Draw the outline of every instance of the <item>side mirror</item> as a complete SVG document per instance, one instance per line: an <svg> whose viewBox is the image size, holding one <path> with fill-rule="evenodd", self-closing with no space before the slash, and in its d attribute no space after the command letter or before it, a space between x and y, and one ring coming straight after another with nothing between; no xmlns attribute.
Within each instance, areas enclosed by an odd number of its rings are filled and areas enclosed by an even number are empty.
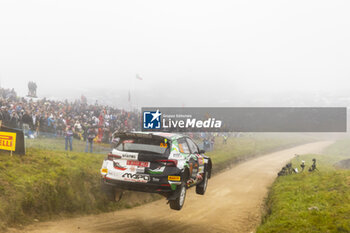
<svg viewBox="0 0 350 233"><path fill-rule="evenodd" d="M199 154L204 154L205 152L205 150L199 150Z"/></svg>

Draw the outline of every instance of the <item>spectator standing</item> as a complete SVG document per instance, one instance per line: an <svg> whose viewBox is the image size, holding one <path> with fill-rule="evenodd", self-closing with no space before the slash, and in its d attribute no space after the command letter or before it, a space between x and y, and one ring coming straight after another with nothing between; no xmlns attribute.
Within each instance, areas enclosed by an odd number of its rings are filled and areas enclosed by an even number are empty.
<svg viewBox="0 0 350 233"><path fill-rule="evenodd" d="M227 137L228 139L227 135L224 135L223 137L224 141L223 139L223 144L227 144Z"/></svg>
<svg viewBox="0 0 350 233"><path fill-rule="evenodd" d="M6 125L6 123L7 125L9 121L10 123L10 119L11 117L7 110L7 107L5 106L1 106L1 111L0 120L2 120L2 123Z"/></svg>
<svg viewBox="0 0 350 233"><path fill-rule="evenodd" d="M88 151L89 146L90 148L90 153L94 152L93 151L93 141L96 136L96 132L94 128L90 126L87 131L87 135L86 146L85 150L86 154Z"/></svg>
<svg viewBox="0 0 350 233"><path fill-rule="evenodd" d="M22 117L22 121L23 123L22 127L24 131L24 134L28 136L28 134L29 130L33 123L33 120L31 116L27 110Z"/></svg>
<svg viewBox="0 0 350 233"><path fill-rule="evenodd" d="M210 139L210 150L213 151L214 150L215 138L213 135Z"/></svg>
<svg viewBox="0 0 350 233"><path fill-rule="evenodd" d="M208 139L206 138L205 137L203 141L204 149L205 151L209 151L210 147L210 143Z"/></svg>
<svg viewBox="0 0 350 233"><path fill-rule="evenodd" d="M73 148L72 147L73 135L74 133L72 128L69 124L66 128L65 133L65 149L67 152L68 148L68 143L69 145L70 150L71 152Z"/></svg>

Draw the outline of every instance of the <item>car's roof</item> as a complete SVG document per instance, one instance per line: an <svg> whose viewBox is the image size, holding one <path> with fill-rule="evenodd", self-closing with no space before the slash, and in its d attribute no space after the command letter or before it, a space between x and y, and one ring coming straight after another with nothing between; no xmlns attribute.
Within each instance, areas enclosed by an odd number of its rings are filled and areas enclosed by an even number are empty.
<svg viewBox="0 0 350 233"><path fill-rule="evenodd" d="M146 132L136 131L134 132L125 132L126 135L127 134L131 134L138 135L136 134L145 135L154 135L160 137L166 138L171 140L175 140L179 138L184 137L184 135L172 133L162 132ZM118 135L118 132L114 132L117 133ZM124 133L120 133L123 134L124 134Z"/></svg>
<svg viewBox="0 0 350 233"><path fill-rule="evenodd" d="M184 135L172 133L160 132L152 132L152 134L159 136L160 136L170 139L177 139L183 137L184 137Z"/></svg>

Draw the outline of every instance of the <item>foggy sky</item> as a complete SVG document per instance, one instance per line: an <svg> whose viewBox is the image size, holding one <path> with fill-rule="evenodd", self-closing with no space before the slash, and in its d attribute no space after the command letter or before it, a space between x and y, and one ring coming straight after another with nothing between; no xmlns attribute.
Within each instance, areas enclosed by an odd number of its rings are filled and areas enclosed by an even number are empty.
<svg viewBox="0 0 350 233"><path fill-rule="evenodd" d="M242 95L257 99L267 93L284 93L296 90L313 93L320 91L327 91L335 93L339 90L349 90L350 65L350 1L260 1L256 0L240 1L172 1L132 0L128 1L44 0L0 0L0 79L2 87L13 87L21 96L27 93L27 81L37 81L39 96L76 97L83 93L89 96L96 96L95 90L111 92L118 101L127 100L127 91L131 90L134 101L141 105L151 106L157 104L167 105L167 101L176 102L177 95L181 94L179 106L188 99L191 105L217 102L224 104ZM144 80L136 80L136 74L140 75Z"/></svg>

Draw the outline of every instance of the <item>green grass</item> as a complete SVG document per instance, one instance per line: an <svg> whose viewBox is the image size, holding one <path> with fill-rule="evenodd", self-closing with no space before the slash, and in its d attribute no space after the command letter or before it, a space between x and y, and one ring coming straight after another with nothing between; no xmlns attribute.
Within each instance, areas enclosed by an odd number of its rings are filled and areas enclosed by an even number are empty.
<svg viewBox="0 0 350 233"><path fill-rule="evenodd" d="M48 150L64 151L65 149L65 141L64 137L39 137L41 138L31 139L26 139L26 148L34 148ZM75 138L74 137L72 145L73 147L73 151L78 152L85 152L86 142ZM93 146L93 152L96 153L105 153L109 151L110 149L110 145L101 143L94 143Z"/></svg>
<svg viewBox="0 0 350 233"><path fill-rule="evenodd" d="M256 232L341 232L350 232L350 170L336 170L333 165L337 161L350 158L350 139L338 141L326 149L322 155L302 155L292 160L293 167L297 167L303 159L306 161L310 167L312 158L316 158L319 171L311 173L307 172L280 177L276 180L271 189L267 202L267 214L264 218L262 224Z"/></svg>
<svg viewBox="0 0 350 233"><path fill-rule="evenodd" d="M9 226L31 223L34 219L47 220L59 215L70 216L74 215L104 212L136 206L159 198L158 195L143 194L127 193L123 198L121 203L110 203L100 190L100 178L99 171L105 154L93 154L81 152L77 152L85 147L85 143L77 140L73 141L74 151L68 153L64 151L64 144L62 139L54 139L46 138L44 139L28 140L29 147L25 156L11 156L6 152L0 152L0 229ZM213 158L214 169L218 170L238 158L247 158L254 155L263 153L283 147L295 145L304 141L295 136L267 135L254 135L253 137L229 138L226 145L222 145L222 138L218 138L213 152L207 153Z"/></svg>
<svg viewBox="0 0 350 233"><path fill-rule="evenodd" d="M64 214L87 213L95 213L108 211L140 204L139 202L129 203L127 197L124 202L118 204L109 202L100 190L99 170L105 155L99 154L81 153L73 152L68 155L64 152L30 148L25 156L14 156L10 157L8 152L0 152L0 226L13 225L19 223L27 223L32 222L34 218L42 220L48 219L53 215ZM156 195L148 195L144 200L154 200Z"/></svg>

